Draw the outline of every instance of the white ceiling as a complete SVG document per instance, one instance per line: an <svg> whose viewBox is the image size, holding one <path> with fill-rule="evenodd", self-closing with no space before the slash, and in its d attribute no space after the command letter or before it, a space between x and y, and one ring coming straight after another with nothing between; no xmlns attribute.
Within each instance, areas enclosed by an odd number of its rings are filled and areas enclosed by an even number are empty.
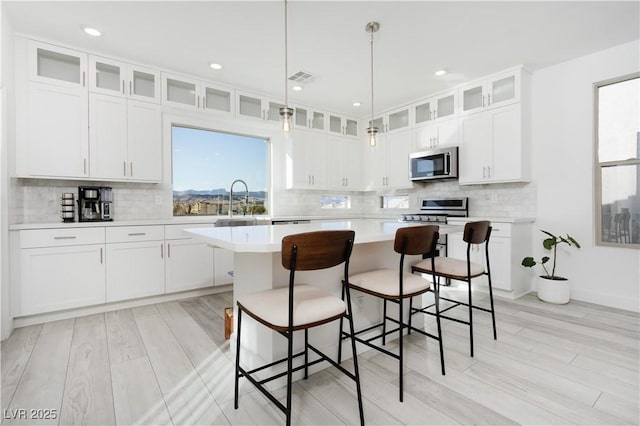
<svg viewBox="0 0 640 426"><path fill-rule="evenodd" d="M375 62L375 110L381 111L521 63L533 71L557 63L640 38L640 1L493 2L369 1L317 1L289 0L289 75L302 69L317 76L298 93L290 93L290 100L360 117L367 116L370 110L369 35L364 28L368 21L379 21L381 28L374 36ZM85 49L277 96L284 98L284 1L137 1L133 2L59 1L5 1L1 2L16 32L31 34ZM80 28L86 25L100 29L104 35L98 38L88 37ZM222 71L213 71L207 66L211 60L223 64ZM433 72L442 67L450 71L445 77L434 77ZM362 101L361 108L352 107L353 101Z"/></svg>

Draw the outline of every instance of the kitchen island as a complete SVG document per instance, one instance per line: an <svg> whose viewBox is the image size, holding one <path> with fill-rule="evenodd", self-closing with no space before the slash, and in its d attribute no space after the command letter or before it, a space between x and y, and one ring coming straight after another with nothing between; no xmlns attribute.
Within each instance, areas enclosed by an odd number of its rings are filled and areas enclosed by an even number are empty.
<svg viewBox="0 0 640 426"><path fill-rule="evenodd" d="M202 239L212 246L234 251L233 295L235 312L237 298L245 294L287 286L289 273L281 264L281 241L286 235L325 230L350 229L356 231L349 273L354 274L378 268L398 268L399 256L392 250L396 229L417 226L421 224L369 219L343 220L300 224L251 226L241 227L193 228L184 231ZM287 350L282 337L247 317L243 324L242 342L243 348L242 363L250 368L283 357ZM380 321L383 307L379 301L357 292L352 292L355 328L360 329ZM341 296L341 280L343 276L343 265L324 270L296 273L296 283L310 283L324 288L337 296ZM337 356L338 331L339 321L310 329L310 341L330 356ZM461 231L461 226L440 225L441 234ZM405 262L406 269L410 271L410 265L423 259L418 256L409 256ZM235 347L235 335L231 335L231 348ZM343 357L351 357L350 350L344 350ZM319 370L327 365L323 363L315 366ZM295 341L302 347L302 336Z"/></svg>

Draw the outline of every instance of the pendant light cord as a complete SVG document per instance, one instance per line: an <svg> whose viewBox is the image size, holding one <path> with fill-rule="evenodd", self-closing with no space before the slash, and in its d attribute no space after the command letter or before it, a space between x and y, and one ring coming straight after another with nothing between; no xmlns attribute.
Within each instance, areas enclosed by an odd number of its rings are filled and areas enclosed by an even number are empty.
<svg viewBox="0 0 640 426"><path fill-rule="evenodd" d="M374 127L374 66L374 62L373 35L374 31L372 27L370 35L370 48L371 66L371 70L370 68L371 74L371 120L370 127Z"/></svg>
<svg viewBox="0 0 640 426"><path fill-rule="evenodd" d="M284 81L285 89L285 107L287 108L289 107L288 102L288 31L287 26L288 28L287 11L288 7L287 6L287 0L284 0L284 27L285 49L285 77Z"/></svg>

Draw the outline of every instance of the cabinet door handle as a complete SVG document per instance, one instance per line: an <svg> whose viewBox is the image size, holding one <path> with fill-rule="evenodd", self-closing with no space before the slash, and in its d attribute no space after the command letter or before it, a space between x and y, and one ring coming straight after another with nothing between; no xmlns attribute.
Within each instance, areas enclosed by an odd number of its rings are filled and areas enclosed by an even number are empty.
<svg viewBox="0 0 640 426"><path fill-rule="evenodd" d="M131 162L130 165L130 175L132 178L134 173L133 170L133 162Z"/></svg>
<svg viewBox="0 0 640 426"><path fill-rule="evenodd" d="M167 243L167 258L170 258L170 243Z"/></svg>
<svg viewBox="0 0 640 426"><path fill-rule="evenodd" d="M84 173L86 176L87 172L87 160L85 157L83 160L83 167Z"/></svg>
<svg viewBox="0 0 640 426"><path fill-rule="evenodd" d="M75 239L78 237L74 236L57 236L53 238L56 240L62 240L71 239Z"/></svg>
<svg viewBox="0 0 640 426"><path fill-rule="evenodd" d="M482 98L482 107L485 107L485 95L483 95Z"/></svg>
<svg viewBox="0 0 640 426"><path fill-rule="evenodd" d="M126 176L126 161L123 161L123 176L127 177Z"/></svg>
<svg viewBox="0 0 640 426"><path fill-rule="evenodd" d="M143 236L147 234L144 232L139 232L137 233L128 233L128 236Z"/></svg>
<svg viewBox="0 0 640 426"><path fill-rule="evenodd" d="M200 106L200 96L198 96L200 95L196 96L197 102L197 107L199 110Z"/></svg>
<svg viewBox="0 0 640 426"><path fill-rule="evenodd" d="M132 95L132 83L133 82L129 81L129 95Z"/></svg>
<svg viewBox="0 0 640 426"><path fill-rule="evenodd" d="M85 87L85 73L83 70L82 75L82 86Z"/></svg>
<svg viewBox="0 0 640 426"><path fill-rule="evenodd" d="M491 93L487 94L487 106L491 105L491 94L489 94Z"/></svg>
<svg viewBox="0 0 640 426"><path fill-rule="evenodd" d="M312 175L312 184L315 185L315 177L316 176Z"/></svg>
<svg viewBox="0 0 640 426"><path fill-rule="evenodd" d="M160 252L161 250L161 258L164 258L164 246L161 242L160 248L161 248Z"/></svg>
<svg viewBox="0 0 640 426"><path fill-rule="evenodd" d="M483 179L486 178L486 166L483 166Z"/></svg>
<svg viewBox="0 0 640 426"><path fill-rule="evenodd" d="M122 93L124 96L125 92L125 80L122 80Z"/></svg>
<svg viewBox="0 0 640 426"><path fill-rule="evenodd" d="M103 264L103 249L101 246L100 251L100 264Z"/></svg>
<svg viewBox="0 0 640 426"><path fill-rule="evenodd" d="M490 178L491 176L491 166L487 166L487 177Z"/></svg>

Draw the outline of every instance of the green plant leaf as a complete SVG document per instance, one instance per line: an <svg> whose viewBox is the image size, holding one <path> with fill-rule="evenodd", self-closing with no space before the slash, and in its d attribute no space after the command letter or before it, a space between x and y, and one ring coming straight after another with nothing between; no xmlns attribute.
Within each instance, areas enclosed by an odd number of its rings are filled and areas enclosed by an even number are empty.
<svg viewBox="0 0 640 426"><path fill-rule="evenodd" d="M567 239L574 245L578 248L581 248L580 244L573 238L569 235L567 233Z"/></svg>
<svg viewBox="0 0 640 426"><path fill-rule="evenodd" d="M554 241L557 237L549 232L544 230L542 230L540 231L546 234L550 237L554 239Z"/></svg>
<svg viewBox="0 0 640 426"><path fill-rule="evenodd" d="M536 263L533 257L525 257L522 261L522 266L528 267L532 267L536 265Z"/></svg>
<svg viewBox="0 0 640 426"><path fill-rule="evenodd" d="M548 238L543 241L543 245L545 249L550 250L556 243L556 239L555 237L553 238Z"/></svg>
<svg viewBox="0 0 640 426"><path fill-rule="evenodd" d="M546 256L541 259L541 264L543 264L547 263L550 259L550 257Z"/></svg>

